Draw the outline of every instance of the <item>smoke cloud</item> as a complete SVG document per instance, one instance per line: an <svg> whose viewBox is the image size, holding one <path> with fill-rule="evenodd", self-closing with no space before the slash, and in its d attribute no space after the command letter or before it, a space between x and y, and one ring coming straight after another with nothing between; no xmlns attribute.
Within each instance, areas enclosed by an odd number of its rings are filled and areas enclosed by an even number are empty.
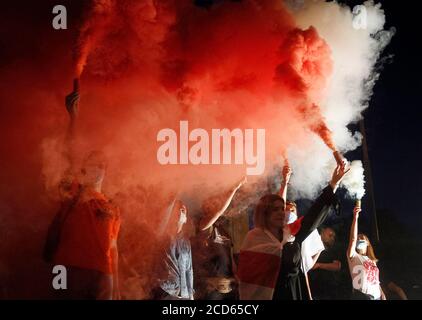
<svg viewBox="0 0 422 320"><path fill-rule="evenodd" d="M365 190L364 186L365 184L364 169L360 160L356 160L351 162L350 169L349 173L343 178L342 184L346 189L351 199L361 200L365 194Z"/></svg>
<svg viewBox="0 0 422 320"><path fill-rule="evenodd" d="M164 128L178 130L179 120L188 120L191 128L202 128L209 131L213 128L266 128L266 172L264 177L250 177L244 193L257 195L265 191L265 177L273 173L273 165L283 163L285 155L293 169L291 198L314 198L329 179L335 163L332 153L335 149L345 153L360 146L360 135L349 130L347 126L357 121L367 107L378 72L376 64L394 32L384 30L385 15L381 7L368 0L364 5L367 12L367 28L355 29L352 8L333 2L317 1L252 1L222 1L206 9L186 0L141 1L129 0L91 1L79 19L72 21L80 27L59 35L41 23L31 31L40 35L41 44L22 36L22 46L8 49L19 59L10 58L2 66L0 95L2 103L2 126L6 132L2 142L2 181L9 181L0 187L1 234L12 234L0 249L7 263L2 269L15 270L22 276L8 277L18 284L8 289L21 295L43 297L47 286L29 289L24 293L18 288L38 270L47 280L49 271L39 257L47 226L54 214L59 196L57 186L69 165L64 154L64 139L68 121L63 102L65 96L71 89L72 77L81 75L81 100L75 143L79 162L91 149L102 149L109 159L104 191L121 207L123 219L120 245L128 269L133 268L143 275L150 275L158 246L153 236L160 223L161 214L176 193L188 204L190 214L195 215L204 199L232 187L246 173L243 165L186 165L160 166L156 158L158 131ZM128 283L128 297L148 297L149 280L146 276ZM4 18L1 30L14 29L23 35L29 27ZM255 197L242 195L244 201L237 211L242 211ZM15 256L16 248L27 248L25 259ZM35 46L32 55L24 54L29 46ZM6 35L4 41L12 43L14 39Z"/></svg>

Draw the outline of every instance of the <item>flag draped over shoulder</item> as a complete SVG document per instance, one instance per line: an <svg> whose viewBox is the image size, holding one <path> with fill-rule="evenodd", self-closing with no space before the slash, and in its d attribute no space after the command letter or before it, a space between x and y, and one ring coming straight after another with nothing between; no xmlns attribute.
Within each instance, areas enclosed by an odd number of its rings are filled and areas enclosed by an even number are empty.
<svg viewBox="0 0 422 320"><path fill-rule="evenodd" d="M240 253L238 271L237 275L239 279L239 291L241 300L271 300L273 296L279 272L281 260L282 250L285 240L281 242L277 239L267 230L259 228L253 228L247 235L243 243ZM288 231L293 237L300 229L302 219L298 219L295 223L288 225L288 229L284 231L284 239L286 239L285 233Z"/></svg>

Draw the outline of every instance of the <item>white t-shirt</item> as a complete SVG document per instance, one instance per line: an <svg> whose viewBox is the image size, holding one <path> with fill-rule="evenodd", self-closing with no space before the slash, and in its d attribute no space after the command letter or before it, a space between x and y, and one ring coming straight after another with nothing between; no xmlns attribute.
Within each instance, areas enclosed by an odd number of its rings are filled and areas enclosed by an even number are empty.
<svg viewBox="0 0 422 320"><path fill-rule="evenodd" d="M317 254L322 252L325 248L320 235L318 231L314 230L302 243L301 249L302 261L302 269L305 274L310 270L311 270L314 265L313 257Z"/></svg>
<svg viewBox="0 0 422 320"><path fill-rule="evenodd" d="M307 238L303 241L301 246L302 266L301 265L302 270L305 274L312 269L314 265L313 256L322 252L325 248L318 230L315 229L312 233L309 234ZM287 216L286 224L283 230L283 243L289 242L293 242L296 238L290 234L290 229L288 226L293 223L297 220L297 215L292 213Z"/></svg>
<svg viewBox="0 0 422 320"><path fill-rule="evenodd" d="M381 293L379 278L379 270L375 262L371 260L366 256L361 255L355 252L352 258L349 258L348 260L350 272L352 278L353 288L367 295L371 296L375 299L380 299Z"/></svg>

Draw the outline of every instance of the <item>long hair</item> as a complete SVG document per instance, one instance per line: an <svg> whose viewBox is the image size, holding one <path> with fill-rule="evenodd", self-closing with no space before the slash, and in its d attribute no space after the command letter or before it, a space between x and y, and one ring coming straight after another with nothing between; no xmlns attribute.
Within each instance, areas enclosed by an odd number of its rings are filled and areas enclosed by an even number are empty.
<svg viewBox="0 0 422 320"><path fill-rule="evenodd" d="M166 235L164 236L174 235L176 234L177 228L177 224L179 217L179 211L182 206L184 206L184 204L181 200L177 199L173 199L171 203L166 209L158 229L158 234L161 236Z"/></svg>
<svg viewBox="0 0 422 320"><path fill-rule="evenodd" d="M254 221L255 227L266 229L268 228L268 220L269 216L271 213L273 208L276 201L281 201L284 203L283 199L278 195L274 194L267 194L260 198L260 199L256 207L254 214Z"/></svg>
<svg viewBox="0 0 422 320"><path fill-rule="evenodd" d="M369 239L365 234L361 233L359 234L358 235L358 239L362 239L366 240L368 244L366 254L367 257L374 262L378 262L378 260L375 255L373 247Z"/></svg>

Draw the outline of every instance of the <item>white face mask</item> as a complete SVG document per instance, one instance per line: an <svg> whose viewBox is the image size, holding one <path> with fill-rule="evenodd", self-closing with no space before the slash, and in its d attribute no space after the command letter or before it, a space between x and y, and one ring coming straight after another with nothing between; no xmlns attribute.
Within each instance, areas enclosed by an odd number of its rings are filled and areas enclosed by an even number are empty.
<svg viewBox="0 0 422 320"><path fill-rule="evenodd" d="M183 226L187 221L187 217L186 210L185 208L181 208L179 211L178 229L178 233L179 232L181 231Z"/></svg>
<svg viewBox="0 0 422 320"><path fill-rule="evenodd" d="M290 224L296 221L298 217L297 216L294 212L290 211L285 211L285 218L286 224Z"/></svg>
<svg viewBox="0 0 422 320"><path fill-rule="evenodd" d="M180 212L179 223L181 225L185 224L187 221L187 216L185 212Z"/></svg>
<svg viewBox="0 0 422 320"><path fill-rule="evenodd" d="M366 240L358 240L357 243L356 248L357 250L365 252L368 246L368 244Z"/></svg>

